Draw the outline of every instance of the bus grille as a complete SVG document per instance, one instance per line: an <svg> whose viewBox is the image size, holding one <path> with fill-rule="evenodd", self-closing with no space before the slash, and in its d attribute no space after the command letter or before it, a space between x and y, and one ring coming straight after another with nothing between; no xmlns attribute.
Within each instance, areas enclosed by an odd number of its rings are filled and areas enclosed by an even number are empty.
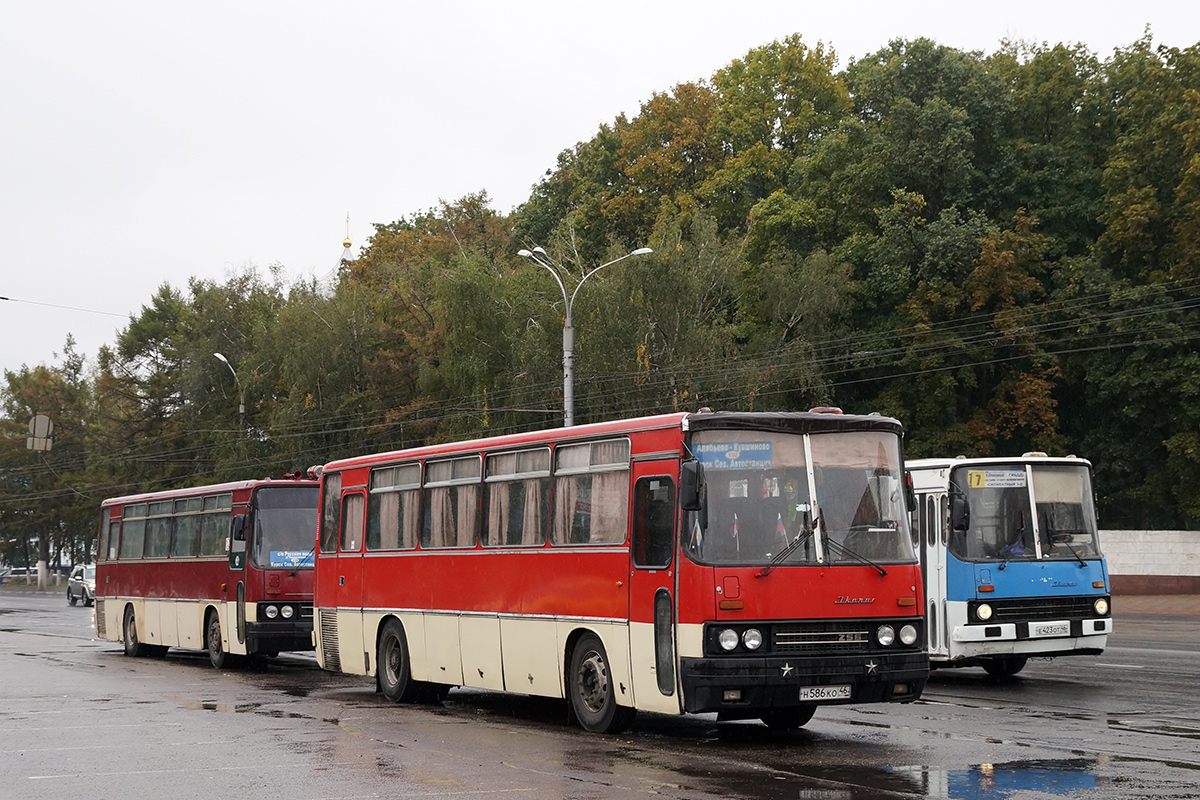
<svg viewBox="0 0 1200 800"><path fill-rule="evenodd" d="M870 641L870 629L865 621L831 621L787 624L774 626L773 639L773 653L835 652L850 653L866 650Z"/></svg>
<svg viewBox="0 0 1200 800"><path fill-rule="evenodd" d="M107 639L105 611L105 601L100 599L95 599L95 621L97 637L101 639Z"/></svg>
<svg viewBox="0 0 1200 800"><path fill-rule="evenodd" d="M1009 600L988 601L993 608L993 616L990 622L1010 622L1088 618L1096 616L1093 607L1094 597L1065 597L1061 598L1028 598Z"/></svg>
<svg viewBox="0 0 1200 800"><path fill-rule="evenodd" d="M338 637L336 611L320 610L319 615L320 621L321 643L324 669L332 671L340 671L340 660L338 650Z"/></svg>

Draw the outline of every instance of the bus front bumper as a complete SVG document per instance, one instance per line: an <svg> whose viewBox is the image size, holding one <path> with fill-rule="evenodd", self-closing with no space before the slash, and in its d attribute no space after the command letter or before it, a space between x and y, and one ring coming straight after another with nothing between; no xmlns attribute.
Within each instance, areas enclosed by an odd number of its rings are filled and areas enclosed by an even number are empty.
<svg viewBox="0 0 1200 800"><path fill-rule="evenodd" d="M681 658L681 678L685 711L695 713L715 711L728 717L754 716L754 711L819 703L911 702L920 696L929 674L929 662L926 652L885 653L793 658L770 656L754 658Z"/></svg>

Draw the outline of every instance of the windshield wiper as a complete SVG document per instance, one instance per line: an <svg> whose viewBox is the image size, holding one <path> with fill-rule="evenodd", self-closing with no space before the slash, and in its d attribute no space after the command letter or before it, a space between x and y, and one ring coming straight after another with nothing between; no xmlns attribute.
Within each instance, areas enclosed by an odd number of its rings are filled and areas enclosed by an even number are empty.
<svg viewBox="0 0 1200 800"><path fill-rule="evenodd" d="M813 533L811 529L802 531L800 535L794 540L790 542L777 554L770 561L755 577L761 578L767 575L800 546L811 537Z"/></svg>
<svg viewBox="0 0 1200 800"><path fill-rule="evenodd" d="M310 560L308 559L313 556L316 549L315 543L313 547L308 554L297 563L291 572L289 577L294 577L298 572L301 566Z"/></svg>
<svg viewBox="0 0 1200 800"><path fill-rule="evenodd" d="M1054 534L1067 534L1073 537L1077 533L1089 533L1084 530L1064 530L1052 529L1048 531L1048 537L1053 544L1061 544L1067 547L1067 548L1079 563L1080 567L1086 567L1086 563L1080 554L1072 545L1069 539L1064 539L1058 542L1054 542L1052 538Z"/></svg>
<svg viewBox="0 0 1200 800"><path fill-rule="evenodd" d="M883 567L840 543L827 536L825 542L827 546L838 550L842 554L853 558L876 569L882 577L888 574Z"/></svg>

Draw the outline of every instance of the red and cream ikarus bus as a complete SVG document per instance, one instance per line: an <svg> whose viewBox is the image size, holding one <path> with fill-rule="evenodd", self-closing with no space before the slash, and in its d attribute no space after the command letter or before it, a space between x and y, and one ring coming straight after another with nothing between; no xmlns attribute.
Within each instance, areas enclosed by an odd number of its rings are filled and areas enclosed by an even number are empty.
<svg viewBox="0 0 1200 800"><path fill-rule="evenodd" d="M831 408L827 413L684 413L548 430L339 460L323 467L315 592L317 658L324 669L376 677L379 688L392 701L440 700L453 685L568 699L574 717L589 731L612 732L630 724L636 709L666 713L717 712L719 719L761 719L774 728L805 725L819 704L912 701L920 695L928 675L919 570L911 542L899 422L886 417L845 415Z"/></svg>
<svg viewBox="0 0 1200 800"><path fill-rule="evenodd" d="M107 499L102 505L98 542L95 618L99 638L123 642L126 655L163 655L169 647L206 649L214 667L225 666L230 655L267 655L312 648L312 561L317 523L318 484L314 477L296 474L281 480L252 480Z"/></svg>

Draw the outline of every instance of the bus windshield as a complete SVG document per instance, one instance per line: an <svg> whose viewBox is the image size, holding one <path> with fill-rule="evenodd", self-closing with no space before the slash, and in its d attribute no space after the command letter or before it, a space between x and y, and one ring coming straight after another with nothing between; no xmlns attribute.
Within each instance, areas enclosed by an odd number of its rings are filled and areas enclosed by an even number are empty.
<svg viewBox="0 0 1200 800"><path fill-rule="evenodd" d="M313 565L313 550L316 538L318 488L314 486L274 486L261 488L256 492L253 541L251 545L251 562L259 568L294 568L311 569Z"/></svg>
<svg viewBox="0 0 1200 800"><path fill-rule="evenodd" d="M954 530L949 543L949 550L959 558L987 561L1031 560L1041 558L1079 559L1099 556L1096 519L1088 468L1079 465L1033 464L957 467L951 475L951 491L963 493L967 501L966 530Z"/></svg>
<svg viewBox="0 0 1200 800"><path fill-rule="evenodd" d="M693 449L704 468L706 508L688 515L684 540L690 557L707 564L770 565L777 554L800 538L789 550L782 564L915 561L909 534L898 436L877 432L825 432L806 435L738 430L704 430L695 432Z"/></svg>

